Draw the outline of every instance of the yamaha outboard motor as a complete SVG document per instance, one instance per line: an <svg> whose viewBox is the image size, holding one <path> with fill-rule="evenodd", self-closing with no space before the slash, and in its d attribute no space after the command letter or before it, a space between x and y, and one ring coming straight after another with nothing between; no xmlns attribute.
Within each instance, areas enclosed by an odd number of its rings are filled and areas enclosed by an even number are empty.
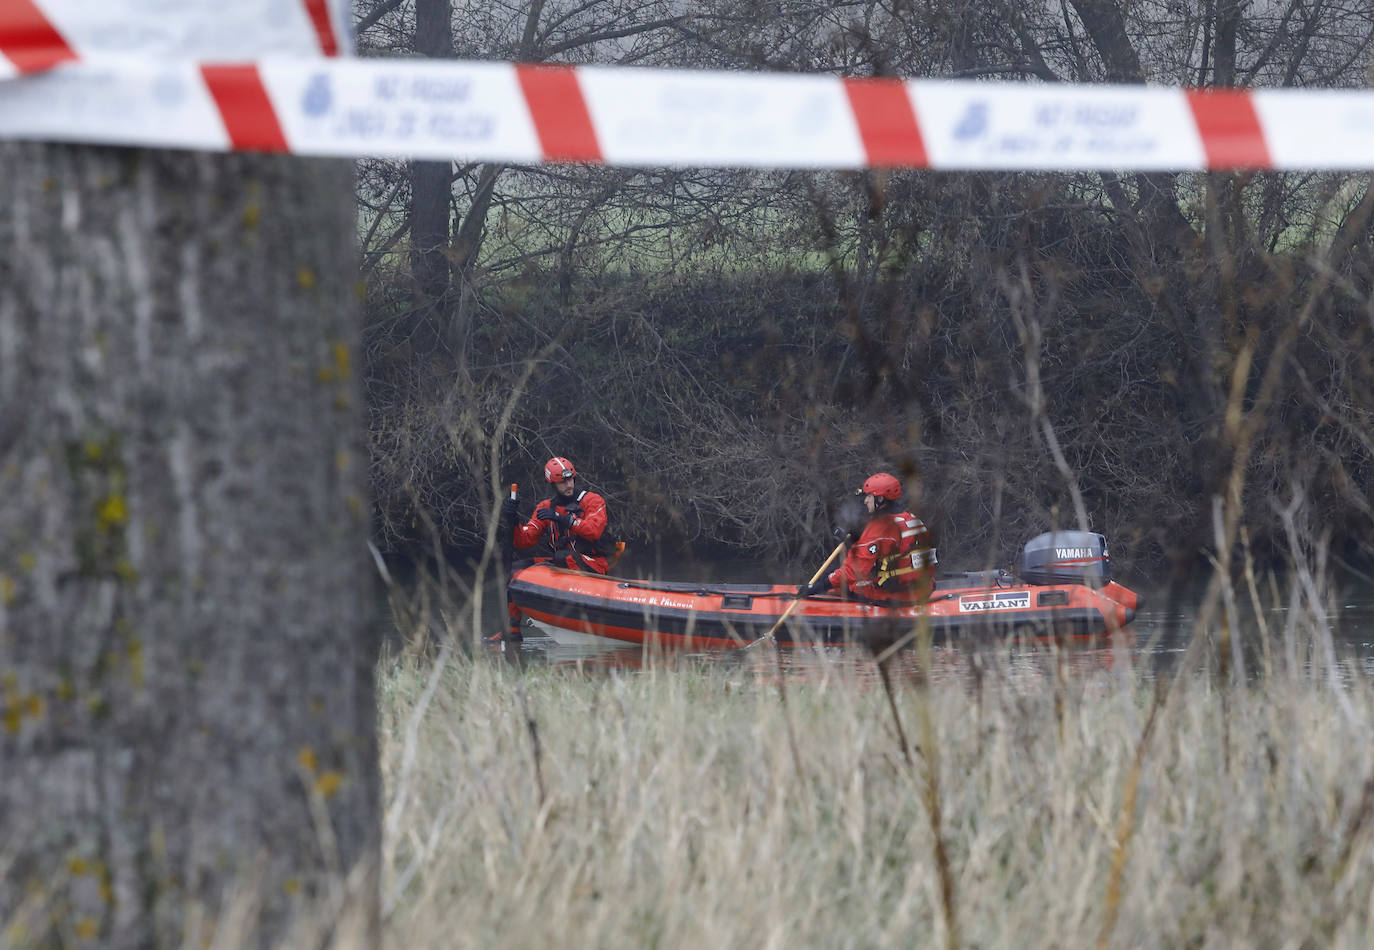
<svg viewBox="0 0 1374 950"><path fill-rule="evenodd" d="M1024 582L1034 585L1049 585L1075 583L1096 587L1106 584L1111 578L1110 566L1106 538L1102 534L1080 531L1059 531L1039 535L1027 542L1023 551L1020 575Z"/></svg>

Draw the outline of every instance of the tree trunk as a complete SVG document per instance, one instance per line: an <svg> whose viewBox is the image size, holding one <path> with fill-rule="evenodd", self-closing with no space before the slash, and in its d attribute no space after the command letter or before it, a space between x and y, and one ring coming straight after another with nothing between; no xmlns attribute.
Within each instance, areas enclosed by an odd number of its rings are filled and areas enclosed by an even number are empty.
<svg viewBox="0 0 1374 950"><path fill-rule="evenodd" d="M1072 0L1072 4L1101 58L1106 70L1105 81L1113 83L1140 83L1145 80L1138 55L1130 39L1121 9L1109 0Z"/></svg>
<svg viewBox="0 0 1374 950"><path fill-rule="evenodd" d="M449 297L450 268L446 253L449 247L452 162L415 161L411 163L411 269L414 283L412 345L422 357L428 355L443 337L451 308ZM447 0L416 0L414 44L416 52L428 58L451 58L453 54L451 1Z"/></svg>
<svg viewBox="0 0 1374 950"><path fill-rule="evenodd" d="M0 737L0 814L4 821L0 916L19 945L198 946L227 928L235 945L276 945L324 901L343 901L350 871L358 888L333 914L366 935L375 929L379 810L373 683L375 649L365 548L367 521L359 401L351 367L357 333L355 217L349 163L0 143L0 494L0 669L4 717Z"/></svg>
<svg viewBox="0 0 1374 950"><path fill-rule="evenodd" d="M1216 26L1214 85L1221 87L1233 87L1236 83L1236 49L1239 27L1243 17L1244 5L1240 0L1221 0L1217 5Z"/></svg>

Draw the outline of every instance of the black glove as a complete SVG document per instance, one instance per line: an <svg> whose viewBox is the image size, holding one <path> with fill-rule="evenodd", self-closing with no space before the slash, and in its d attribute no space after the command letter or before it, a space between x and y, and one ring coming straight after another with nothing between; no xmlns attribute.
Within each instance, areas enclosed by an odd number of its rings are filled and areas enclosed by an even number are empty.
<svg viewBox="0 0 1374 950"><path fill-rule="evenodd" d="M813 583L799 586L796 595L799 598L806 598L830 590L832 586L828 574Z"/></svg>
<svg viewBox="0 0 1374 950"><path fill-rule="evenodd" d="M513 521L517 519L518 515L518 503L516 499L507 497L502 503L501 510L502 517L508 521Z"/></svg>
<svg viewBox="0 0 1374 950"><path fill-rule="evenodd" d="M857 530L840 527L836 527L832 533L838 543L851 544L857 541L859 534Z"/></svg>
<svg viewBox="0 0 1374 950"><path fill-rule="evenodd" d="M566 530L570 530L572 523L572 516L568 514L557 512L550 507L539 509L536 513L536 518L541 521L551 521L559 525Z"/></svg>

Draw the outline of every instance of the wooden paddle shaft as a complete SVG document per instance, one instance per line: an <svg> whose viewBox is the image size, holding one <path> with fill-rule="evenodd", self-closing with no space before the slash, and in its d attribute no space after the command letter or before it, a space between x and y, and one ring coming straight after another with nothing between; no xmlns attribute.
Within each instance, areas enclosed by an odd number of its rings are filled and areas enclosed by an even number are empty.
<svg viewBox="0 0 1374 950"><path fill-rule="evenodd" d="M787 607L767 633L753 642L757 643L763 640L771 640L776 632L790 616L802 599L798 597ZM815 583L826 571L834 560L845 548L845 543L841 542L831 553L809 581L808 586Z"/></svg>
<svg viewBox="0 0 1374 950"><path fill-rule="evenodd" d="M808 585L816 583L827 570L833 561L845 548L845 542L841 541L831 553L820 567L810 579Z"/></svg>

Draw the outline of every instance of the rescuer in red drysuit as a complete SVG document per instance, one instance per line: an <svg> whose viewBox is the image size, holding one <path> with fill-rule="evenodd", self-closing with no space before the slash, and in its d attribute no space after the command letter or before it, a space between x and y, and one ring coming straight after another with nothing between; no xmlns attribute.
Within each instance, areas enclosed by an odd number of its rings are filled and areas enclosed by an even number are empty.
<svg viewBox="0 0 1374 950"><path fill-rule="evenodd" d="M601 543L608 523L606 504L602 496L589 490L579 490L575 484L576 470L567 458L555 457L547 462L544 470L546 479L554 489L550 498L540 501L527 522L515 528L513 540L516 550L526 550L534 547L547 534L553 556L536 556L531 563L551 563L557 566L605 574L608 570L607 551Z"/></svg>
<svg viewBox="0 0 1374 950"><path fill-rule="evenodd" d="M516 551L528 550L545 540L552 554L518 559L513 565L514 570L538 563L604 574L609 570L608 556L613 548L612 540L606 533L609 518L603 496L589 490L579 490L575 483L577 473L572 463L564 457L553 457L544 465L544 476L552 488L551 496L538 502L528 522L514 525L512 540ZM519 609L508 599L509 629L503 638L508 641L522 641ZM508 498L503 503L503 523L515 523L518 517L516 499ZM501 638L499 634L487 639L494 640Z"/></svg>
<svg viewBox="0 0 1374 950"><path fill-rule="evenodd" d="M852 542L840 567L812 584L798 587L797 597L808 597L836 588L856 598L876 603L894 605L926 602L933 588L937 554L929 530L919 518L895 504L902 494L901 481L888 473L879 473L867 478L859 490L870 517L856 540L851 533L847 536Z"/></svg>

